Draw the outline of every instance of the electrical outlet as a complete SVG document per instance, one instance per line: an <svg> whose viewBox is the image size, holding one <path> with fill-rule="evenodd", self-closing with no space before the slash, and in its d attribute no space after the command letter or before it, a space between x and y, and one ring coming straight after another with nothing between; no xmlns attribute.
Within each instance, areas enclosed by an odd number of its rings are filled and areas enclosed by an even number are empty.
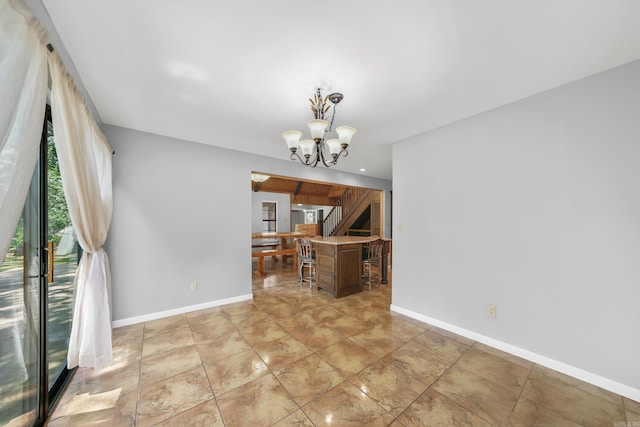
<svg viewBox="0 0 640 427"><path fill-rule="evenodd" d="M495 305L488 305L487 308L487 316L491 318L496 318L497 313L497 309Z"/></svg>
<svg viewBox="0 0 640 427"><path fill-rule="evenodd" d="M197 291L198 289L198 283L197 281L193 281L192 283L191 281L191 291Z"/></svg>

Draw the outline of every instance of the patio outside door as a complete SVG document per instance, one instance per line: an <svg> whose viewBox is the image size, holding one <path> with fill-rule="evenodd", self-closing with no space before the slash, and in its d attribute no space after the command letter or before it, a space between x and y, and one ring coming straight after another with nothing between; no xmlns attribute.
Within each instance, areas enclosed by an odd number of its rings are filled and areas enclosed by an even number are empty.
<svg viewBox="0 0 640 427"><path fill-rule="evenodd" d="M0 354L0 425L32 426L42 424L70 373L66 368L66 357L70 330L73 293L73 281L78 260L77 245L74 238L62 190L50 118L48 113L41 143L40 157L34 173L21 218L8 252L0 268L0 341L2 350Z"/></svg>

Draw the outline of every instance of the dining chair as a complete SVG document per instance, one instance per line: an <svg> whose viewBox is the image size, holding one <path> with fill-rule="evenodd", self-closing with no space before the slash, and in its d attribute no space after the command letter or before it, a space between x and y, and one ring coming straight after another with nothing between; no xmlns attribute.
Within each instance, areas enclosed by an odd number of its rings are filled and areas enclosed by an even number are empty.
<svg viewBox="0 0 640 427"><path fill-rule="evenodd" d="M363 274L365 278L365 282L369 285L369 291L372 287L372 279L373 273L372 268L376 268L377 272L376 274L378 282L380 282L381 274L380 275L381 265L382 251L384 242L381 238L373 241L369 242L366 259L363 262Z"/></svg>
<svg viewBox="0 0 640 427"><path fill-rule="evenodd" d="M303 281L308 281L311 288L315 279L315 268L316 264L313 255L311 240L304 238L296 238L296 245L298 253L298 279L300 286ZM307 268L308 275L304 277L304 269Z"/></svg>

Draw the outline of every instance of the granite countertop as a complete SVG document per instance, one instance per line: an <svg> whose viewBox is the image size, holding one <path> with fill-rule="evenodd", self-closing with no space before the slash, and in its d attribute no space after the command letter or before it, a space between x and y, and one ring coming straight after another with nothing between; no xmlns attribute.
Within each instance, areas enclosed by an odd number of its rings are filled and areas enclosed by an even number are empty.
<svg viewBox="0 0 640 427"><path fill-rule="evenodd" d="M309 237L309 240L315 243L321 243L335 245L339 245L359 243L367 243L378 239L378 236L335 236L325 237L317 236L315 237Z"/></svg>

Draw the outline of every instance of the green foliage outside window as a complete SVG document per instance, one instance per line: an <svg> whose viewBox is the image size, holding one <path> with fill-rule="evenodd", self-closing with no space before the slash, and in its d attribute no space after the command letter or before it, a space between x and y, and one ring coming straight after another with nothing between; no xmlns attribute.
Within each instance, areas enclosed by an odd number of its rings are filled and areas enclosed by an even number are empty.
<svg viewBox="0 0 640 427"><path fill-rule="evenodd" d="M56 248L63 231L66 227L71 226L71 223L63 190L59 166L51 122L47 122L48 127L47 144L48 154L47 158L48 166L48 241L53 241ZM21 218L18 225L10 246L8 256L19 253L24 239L24 230L23 219Z"/></svg>

